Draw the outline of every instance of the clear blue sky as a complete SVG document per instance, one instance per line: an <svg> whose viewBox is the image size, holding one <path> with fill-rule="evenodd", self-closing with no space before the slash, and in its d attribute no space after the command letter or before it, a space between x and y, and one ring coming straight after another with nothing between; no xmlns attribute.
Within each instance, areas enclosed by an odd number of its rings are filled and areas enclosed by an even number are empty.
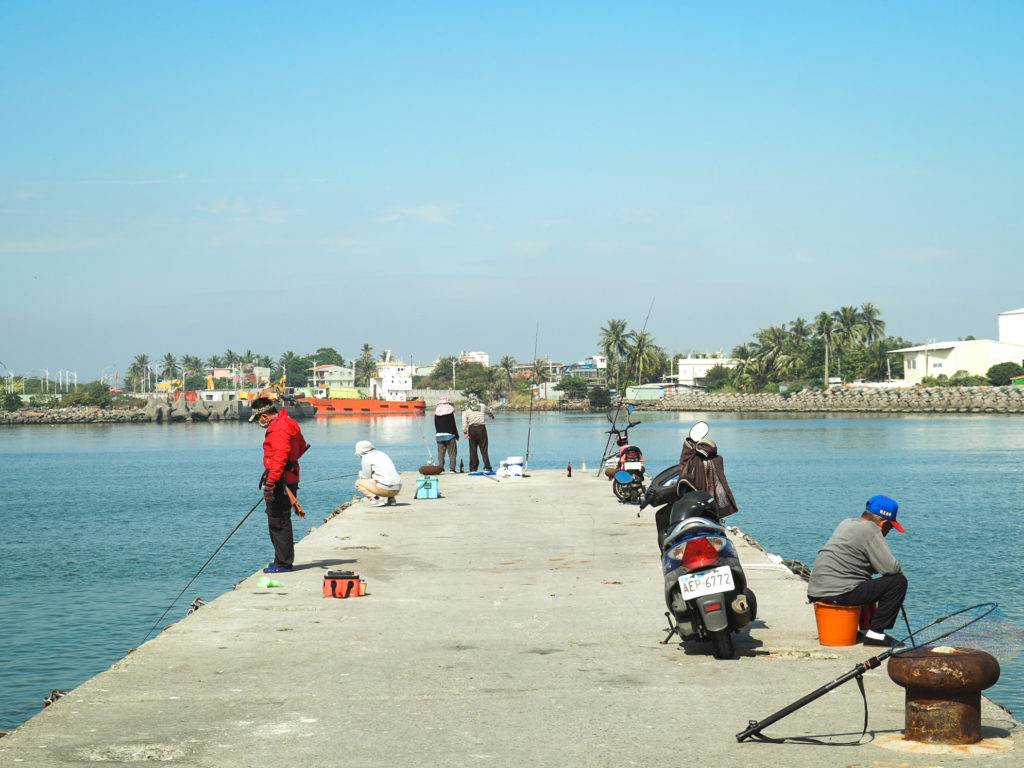
<svg viewBox="0 0 1024 768"><path fill-rule="evenodd" d="M16 371L71 369L86 381L113 364L123 371L135 356L252 350L274 356L332 346L350 359L364 343L424 362L465 348L530 360L534 351L568 363L596 351L599 328L614 317L640 329L653 299L647 328L668 352L731 350L761 328L868 301L881 308L890 333L912 340L996 337L996 313L1024 306L1024 153L1024 5L1015 2L707 3L27 2L0 0L0 255L5 285L0 303L0 361Z"/></svg>

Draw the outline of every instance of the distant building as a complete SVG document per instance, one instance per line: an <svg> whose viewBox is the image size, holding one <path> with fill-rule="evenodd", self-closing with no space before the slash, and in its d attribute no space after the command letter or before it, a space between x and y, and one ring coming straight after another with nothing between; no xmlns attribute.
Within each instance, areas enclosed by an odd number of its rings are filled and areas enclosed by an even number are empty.
<svg viewBox="0 0 1024 768"><path fill-rule="evenodd" d="M469 351L461 350L459 356L459 361L465 363L480 363L486 367L489 367L489 356L486 352Z"/></svg>
<svg viewBox="0 0 1024 768"><path fill-rule="evenodd" d="M591 386L598 386L603 387L607 385L607 358L602 355L593 355L580 362L570 364L565 367L565 375L583 379Z"/></svg>
<svg viewBox="0 0 1024 768"><path fill-rule="evenodd" d="M315 366L308 369L309 373L308 381L312 388L329 388L334 387L351 388L355 386L355 368L328 364Z"/></svg>
<svg viewBox="0 0 1024 768"><path fill-rule="evenodd" d="M951 376L961 370L973 375L985 375L992 366L1004 362L1014 362L1024 365L1024 308L1000 313L998 317L999 340L977 340L937 342L894 350L889 353L902 355L904 364L904 382L908 385L919 384L924 377L944 375Z"/></svg>
<svg viewBox="0 0 1024 768"><path fill-rule="evenodd" d="M681 358L677 361L677 375L679 384L694 387L702 386L703 380L711 369L718 366L730 369L735 368L738 364L737 360L723 357L705 356Z"/></svg>

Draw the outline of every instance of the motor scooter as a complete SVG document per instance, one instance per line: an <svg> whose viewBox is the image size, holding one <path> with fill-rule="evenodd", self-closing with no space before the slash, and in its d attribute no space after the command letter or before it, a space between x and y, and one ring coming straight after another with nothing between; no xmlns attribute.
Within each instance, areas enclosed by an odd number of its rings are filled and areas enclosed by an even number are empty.
<svg viewBox="0 0 1024 768"><path fill-rule="evenodd" d="M683 641L710 641L716 659L732 658L735 653L732 636L756 617L756 597L749 588L734 545L730 542L713 495L699 486L706 483L706 473L694 472L692 476L680 477L680 467L675 465L659 473L647 488L640 508L655 506L655 520L662 561L665 597L669 620L668 639L675 633ZM700 422L689 431L688 439L698 446L709 432L706 422Z"/></svg>
<svg viewBox="0 0 1024 768"><path fill-rule="evenodd" d="M624 503L639 503L643 492L643 485L645 478L643 453L640 448L630 443L628 430L642 423L638 418L635 422L632 415L634 409L631 404L627 410L627 424L620 430L615 425L615 417L609 412L608 417L612 427L605 433L615 436L615 447L603 457L602 462L606 475L611 479L614 496Z"/></svg>

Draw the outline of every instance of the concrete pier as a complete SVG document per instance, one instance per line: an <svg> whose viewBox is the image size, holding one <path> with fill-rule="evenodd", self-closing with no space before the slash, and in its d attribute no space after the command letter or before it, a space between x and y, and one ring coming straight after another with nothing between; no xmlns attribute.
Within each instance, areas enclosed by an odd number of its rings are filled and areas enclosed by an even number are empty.
<svg viewBox="0 0 1024 768"><path fill-rule="evenodd" d="M904 724L904 693L881 668L864 675L871 717L865 743L855 746L736 743L735 734L876 655L879 649L820 647L804 581L738 536L734 537L758 601L759 618L735 637L738 659L715 661L707 644L659 643L665 636L662 578L651 514L617 503L607 480L579 472L531 471L525 479L504 479L445 474L440 477L440 500L414 500L415 474L407 474L398 507L351 506L297 544L296 571L278 576L284 588L259 589L260 572L172 626L106 671L80 686L0 741L0 764L30 766L120 765L151 761L205 768L359 766L754 766L1018 766L1022 758L1020 723L988 700L983 700L981 744L937 756L913 751L900 738ZM852 741L861 733L864 705L853 681L766 729L769 735ZM322 597L322 573L327 568L355 570L369 583L366 597L342 600ZM743 528L743 509L727 521Z"/></svg>

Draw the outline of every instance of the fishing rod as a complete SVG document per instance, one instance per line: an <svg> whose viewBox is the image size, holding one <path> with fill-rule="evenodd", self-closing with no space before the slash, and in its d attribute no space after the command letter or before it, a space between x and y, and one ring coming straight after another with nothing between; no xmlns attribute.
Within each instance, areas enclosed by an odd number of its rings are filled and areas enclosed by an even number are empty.
<svg viewBox="0 0 1024 768"><path fill-rule="evenodd" d="M322 478L317 480L309 481L305 482L304 485L308 485L331 480L352 477L356 476L360 473L356 472Z"/></svg>
<svg viewBox="0 0 1024 768"><path fill-rule="evenodd" d="M530 454L530 442L532 426L532 414L534 397L532 388L531 386L529 413L528 426L528 432L523 471L524 477L528 470L528 466ZM534 366L534 383L536 383L537 375L536 365L537 359L537 353L539 334L539 322L536 327L535 338L535 343L533 360Z"/></svg>
<svg viewBox="0 0 1024 768"><path fill-rule="evenodd" d="M140 644L145 643L156 627L164 618L178 600L220 551L227 542L242 525L261 503L265 503L265 500L261 497L246 514L208 559L170 604L157 620L147 633Z"/></svg>
<svg viewBox="0 0 1024 768"><path fill-rule="evenodd" d="M653 296L641 331L639 335L641 338L646 331L646 327L648 323L650 314L652 310L655 299ZM640 386L640 357L638 354L637 358L636 377L637 385Z"/></svg>
<svg viewBox="0 0 1024 768"><path fill-rule="evenodd" d="M895 641L891 647L878 655L858 664L851 670L760 721L750 720L747 728L736 735L737 742L742 742L749 739L767 743L782 743L786 741L816 744L831 744L808 737L789 737L775 738L764 735L762 730L847 682L856 679L864 700L865 710L864 729L857 742L830 743L836 746L849 746L859 743L866 732L868 723L867 701L862 677L867 671L877 668L886 659L914 650L918 647L930 645L969 626L993 613L998 607L996 603L987 602L975 605L947 614L921 628L916 632L912 632L900 641ZM959 622L950 630L929 636L927 640L914 640L915 636L932 627L972 611L980 611L976 616Z"/></svg>

